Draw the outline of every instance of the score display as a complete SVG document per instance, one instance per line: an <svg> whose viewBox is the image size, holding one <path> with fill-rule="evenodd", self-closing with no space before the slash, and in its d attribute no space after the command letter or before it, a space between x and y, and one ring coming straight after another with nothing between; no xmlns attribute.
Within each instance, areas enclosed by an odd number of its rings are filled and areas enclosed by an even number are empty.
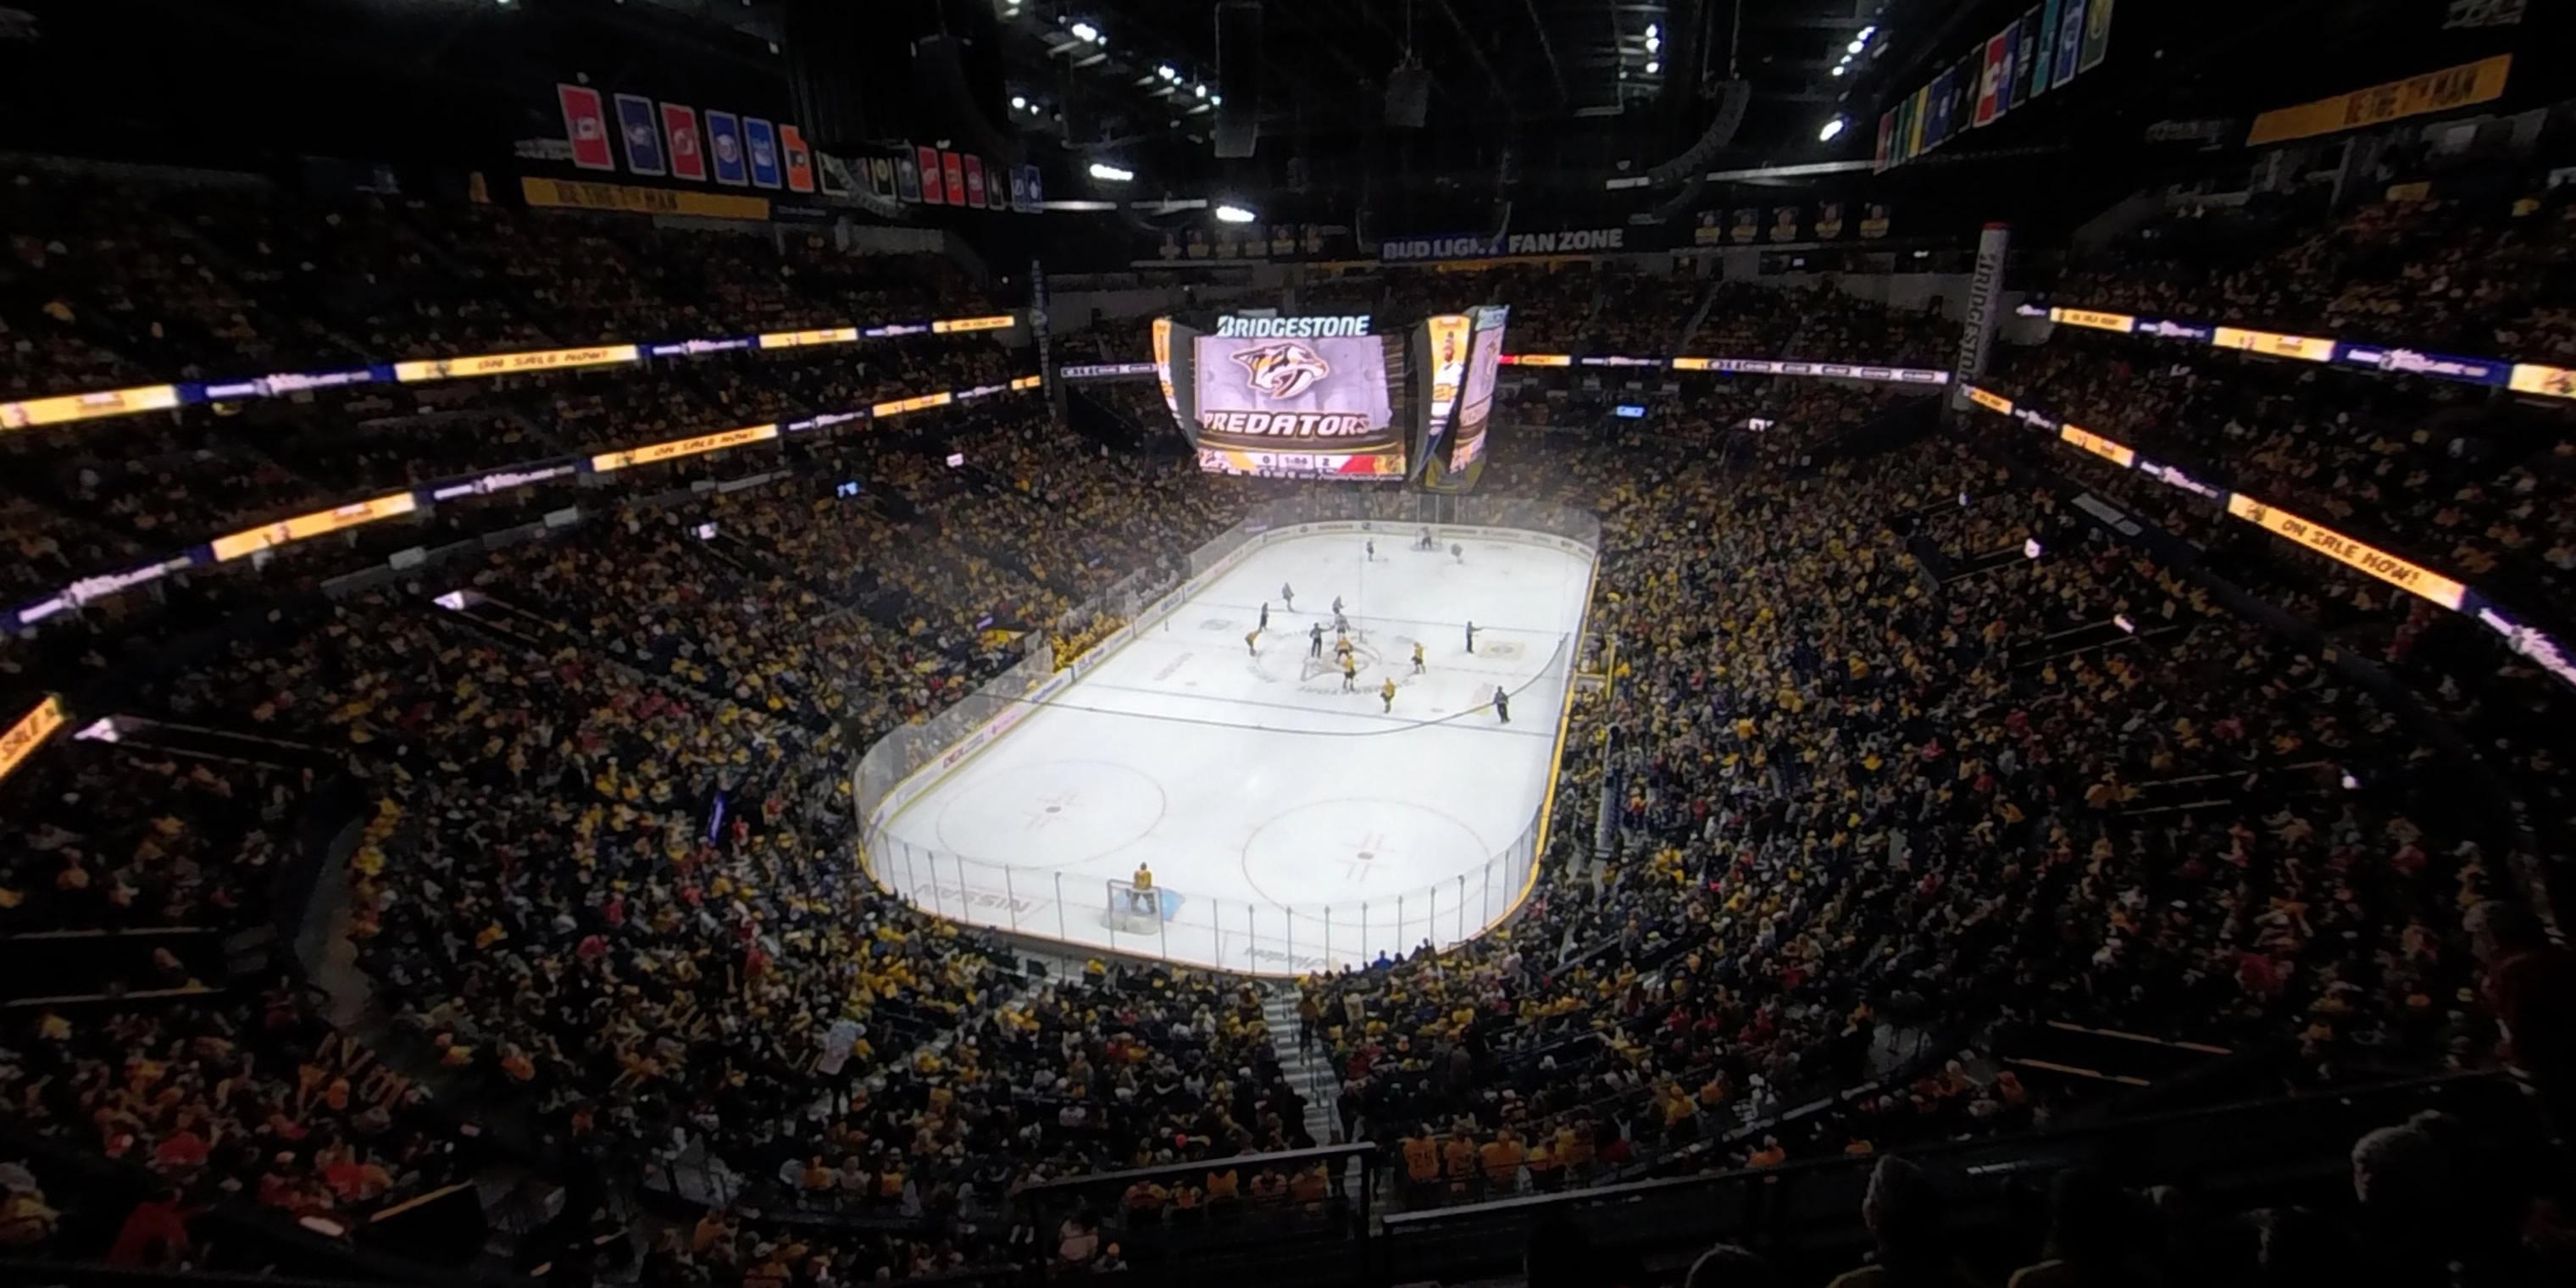
<svg viewBox="0 0 2576 1288"><path fill-rule="evenodd" d="M1454 475L1468 474L1471 467L1482 458L1495 390L1497 373L1509 310L1507 306L1488 306L1474 311L1474 328L1458 425L1452 444L1448 470Z"/></svg>
<svg viewBox="0 0 2576 1288"><path fill-rule="evenodd" d="M1469 490L1481 472L1509 308L1490 304L1461 313L1435 316L1424 321L1421 331L1430 383L1425 437L1423 486L1428 490L1450 492Z"/></svg>
<svg viewBox="0 0 2576 1288"><path fill-rule="evenodd" d="M1402 413L1403 338L1367 334L1365 316L1321 318L1229 317L1212 334L1163 318L1155 322L1155 359L1167 403L1206 471L1255 475L1401 480L1407 472L1407 425Z"/></svg>

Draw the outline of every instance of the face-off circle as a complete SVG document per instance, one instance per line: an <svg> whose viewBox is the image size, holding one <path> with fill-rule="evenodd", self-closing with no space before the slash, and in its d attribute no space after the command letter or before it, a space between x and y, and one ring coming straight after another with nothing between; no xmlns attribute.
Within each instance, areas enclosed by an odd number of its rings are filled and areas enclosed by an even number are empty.
<svg viewBox="0 0 2576 1288"><path fill-rule="evenodd" d="M1168 805L1163 789L1152 777L1133 768L1104 761L1057 760L1016 767L972 783L941 807L936 828L940 850L967 860L1023 869L1058 869L1082 864L1132 845L1160 822ZM1055 856L1045 861L1032 860L1039 853Z"/></svg>
<svg viewBox="0 0 2576 1288"><path fill-rule="evenodd" d="M1359 905L1368 903L1370 916L1394 924L1399 896L1407 898L1407 920L1456 911L1460 875L1466 876L1470 921L1483 896L1483 872L1493 849L1466 823L1426 804L1386 798L1348 798L1297 806L1258 825L1242 848L1243 879L1264 898L1303 919L1323 920L1329 907L1333 923L1360 923Z"/></svg>

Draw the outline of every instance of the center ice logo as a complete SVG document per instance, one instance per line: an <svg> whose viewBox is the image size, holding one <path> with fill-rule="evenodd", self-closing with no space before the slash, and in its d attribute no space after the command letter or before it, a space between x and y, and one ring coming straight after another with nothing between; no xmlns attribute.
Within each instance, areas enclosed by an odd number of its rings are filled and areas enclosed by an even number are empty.
<svg viewBox="0 0 2576 1288"><path fill-rule="evenodd" d="M1246 369L1246 383L1257 393L1270 400L1294 399L1330 375L1330 367L1314 349L1297 341L1281 341L1232 354L1233 359Z"/></svg>

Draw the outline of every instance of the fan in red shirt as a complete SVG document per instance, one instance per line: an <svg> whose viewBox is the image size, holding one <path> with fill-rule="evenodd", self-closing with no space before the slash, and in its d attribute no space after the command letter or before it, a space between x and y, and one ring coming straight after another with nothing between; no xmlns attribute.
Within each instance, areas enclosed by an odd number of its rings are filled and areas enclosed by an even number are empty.
<svg viewBox="0 0 2576 1288"><path fill-rule="evenodd" d="M2471 908L2465 919L2473 950L2485 973L2481 997L2500 1029L2499 1058L2535 1087L2554 1128L2563 1134L2576 1129L2576 955L2550 942L2537 916L2520 905L2490 899Z"/></svg>
<svg viewBox="0 0 2576 1288"><path fill-rule="evenodd" d="M167 1267L185 1264L191 1247L187 1223L199 1210L183 1206L181 1193L176 1187L164 1189L137 1206L123 1224L109 1252L108 1259L114 1265Z"/></svg>

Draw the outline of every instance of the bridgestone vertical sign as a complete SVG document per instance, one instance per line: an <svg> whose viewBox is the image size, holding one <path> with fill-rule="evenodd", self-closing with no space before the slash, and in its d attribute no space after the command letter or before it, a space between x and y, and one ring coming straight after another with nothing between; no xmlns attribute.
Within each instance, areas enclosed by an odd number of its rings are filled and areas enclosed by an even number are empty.
<svg viewBox="0 0 2576 1288"><path fill-rule="evenodd" d="M2000 223L1988 223L1981 232L1978 251L1969 286L1963 330L1954 362L1952 406L1962 408L1967 405L1966 387L1982 377L2001 318L2002 283L2009 242L2009 227Z"/></svg>

